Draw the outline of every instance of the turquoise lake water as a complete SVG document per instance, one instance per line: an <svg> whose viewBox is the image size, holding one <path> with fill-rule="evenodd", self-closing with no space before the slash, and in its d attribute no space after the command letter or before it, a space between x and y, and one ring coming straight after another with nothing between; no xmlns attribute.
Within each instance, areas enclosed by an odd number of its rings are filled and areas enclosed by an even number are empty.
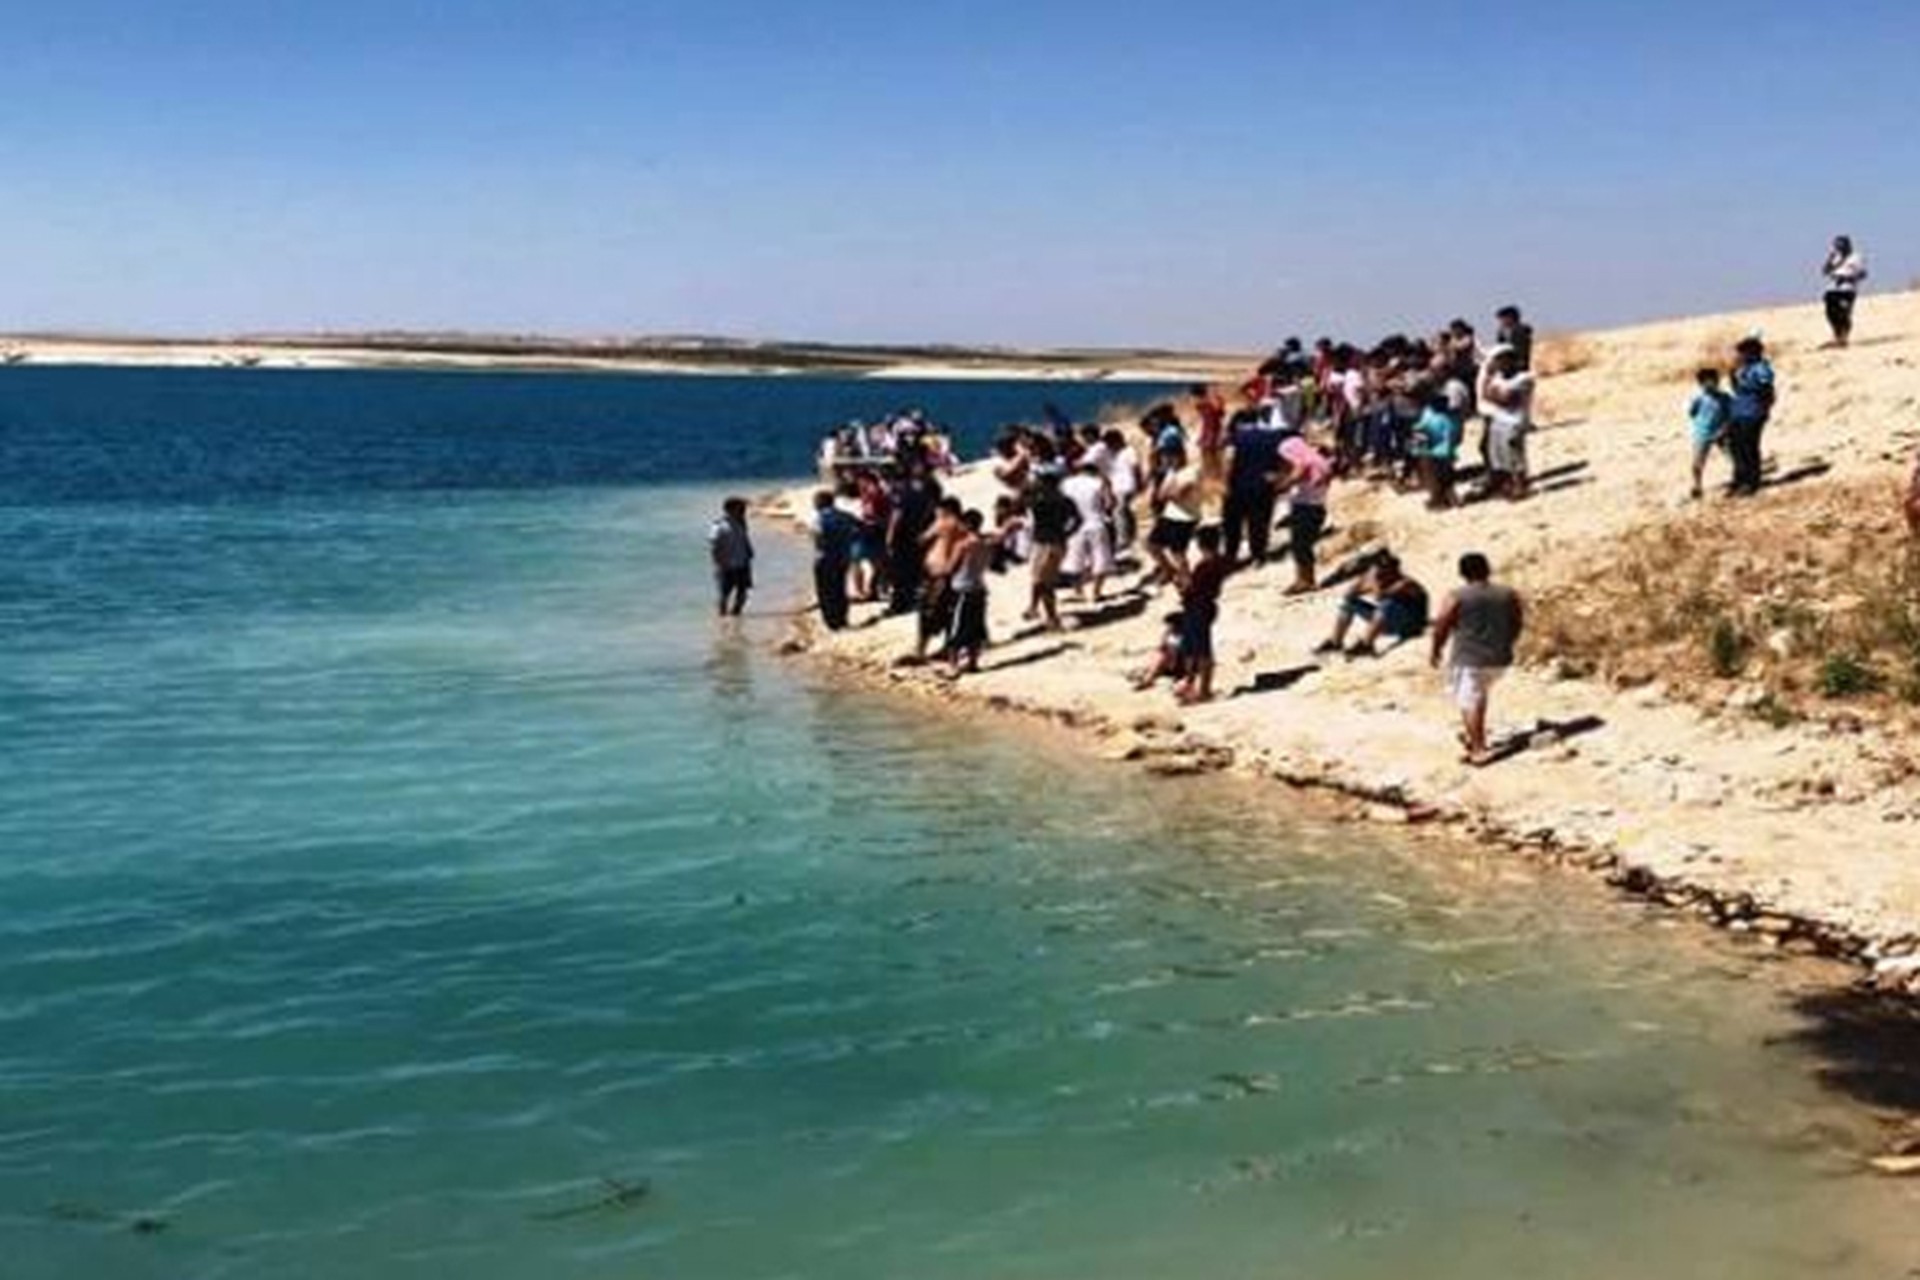
<svg viewBox="0 0 1920 1280"><path fill-rule="evenodd" d="M757 472L729 451L661 480L607 465L608 433L666 420L700 439L735 419L641 380L321 380L44 370L0 411L0 742L0 1277L825 1277L1685 1277L1896 1276L1919 1263L1912 1191L1854 1174L1874 1130L1853 1100L1824 1090L1791 992L1835 973L1789 969L1569 877L1314 820L1277 790L1220 780L1153 783L1011 723L984 725L841 690L772 656L801 553L767 528L757 614L736 630L710 620L700 540L724 476ZM380 467L332 462L318 404L352 422ZM1032 388L950 391L983 428ZM868 390L810 381L792 411L802 468L816 401Z"/></svg>

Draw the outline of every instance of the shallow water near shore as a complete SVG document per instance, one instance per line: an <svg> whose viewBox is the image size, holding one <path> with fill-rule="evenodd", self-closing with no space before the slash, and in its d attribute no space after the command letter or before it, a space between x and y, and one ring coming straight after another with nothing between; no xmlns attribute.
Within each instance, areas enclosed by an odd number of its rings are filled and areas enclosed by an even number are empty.
<svg viewBox="0 0 1920 1280"><path fill-rule="evenodd" d="M1875 1129L1852 1101L1821 1089L1787 993L1824 971L1770 963L1580 880L1288 812L1284 792L1222 779L1154 782L1025 730L841 690L770 655L803 568L795 547L764 527L758 615L736 629L709 618L699 540L717 488L532 483L402 492L365 484L323 492L102 502L28 500L17 480L0 520L13 559L0 579L0 975L0 1274L12 1277L864 1277L1877 1276L1920 1265L1911 1190L1856 1174ZM466 446L499 476L482 431Z"/></svg>

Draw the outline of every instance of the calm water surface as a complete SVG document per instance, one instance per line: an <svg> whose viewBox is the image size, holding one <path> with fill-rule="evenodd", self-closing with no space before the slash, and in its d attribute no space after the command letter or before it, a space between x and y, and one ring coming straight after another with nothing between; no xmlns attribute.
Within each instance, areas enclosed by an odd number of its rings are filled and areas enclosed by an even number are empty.
<svg viewBox="0 0 1920 1280"><path fill-rule="evenodd" d="M1288 815L1277 793L1218 782L1156 785L1041 742L826 688L767 656L785 593L769 588L741 632L708 620L699 542L721 478L802 467L813 423L858 412L859 384L796 383L791 444L776 467L730 435L731 408L690 409L678 381L192 374L68 371L0 380L0 1070L0 1273L3 1277L863 1277L1896 1276L1919 1263L1912 1192L1852 1175L1868 1121L1817 1085L1776 967L1585 885ZM985 429L1035 389L963 386L934 408ZM800 574L793 548L763 529L766 582ZM685 475L649 482L643 453L662 432ZM607 1179L651 1188L639 1203L606 1205Z"/></svg>

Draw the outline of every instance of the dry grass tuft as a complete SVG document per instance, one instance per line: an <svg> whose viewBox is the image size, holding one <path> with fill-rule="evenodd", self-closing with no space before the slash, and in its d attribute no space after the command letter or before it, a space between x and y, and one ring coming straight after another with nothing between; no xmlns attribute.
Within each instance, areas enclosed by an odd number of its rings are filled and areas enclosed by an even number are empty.
<svg viewBox="0 0 1920 1280"><path fill-rule="evenodd" d="M1920 722L1920 550L1898 516L1898 488L1882 480L1801 493L1781 493L1741 507L1713 506L1664 524L1644 527L1619 540L1607 561L1538 594L1529 654L1571 676L1598 676L1626 686L1661 680L1676 696L1746 712L1773 723L1867 707Z"/></svg>
<svg viewBox="0 0 1920 1280"><path fill-rule="evenodd" d="M1533 368L1541 377L1558 377L1588 368L1599 362L1600 348L1591 340L1578 334L1553 334L1542 338L1536 345L1533 360Z"/></svg>

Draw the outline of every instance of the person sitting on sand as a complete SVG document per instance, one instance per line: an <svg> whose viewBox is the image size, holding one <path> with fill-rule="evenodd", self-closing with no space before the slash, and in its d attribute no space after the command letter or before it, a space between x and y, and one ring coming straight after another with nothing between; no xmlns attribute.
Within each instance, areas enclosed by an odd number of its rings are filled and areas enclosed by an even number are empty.
<svg viewBox="0 0 1920 1280"><path fill-rule="evenodd" d="M1114 501L1112 491L1102 471L1099 457L1085 457L1072 475L1062 482L1059 492L1076 506L1080 521L1069 540L1064 571L1075 578L1074 595L1078 600L1090 592L1092 602L1098 604L1102 598L1104 582L1116 568L1110 520Z"/></svg>
<svg viewBox="0 0 1920 1280"><path fill-rule="evenodd" d="M950 580L955 602L946 647L950 676L978 672L981 653L988 644L987 610L988 598L988 572L995 540L983 533L984 518L977 509L969 509L961 516L961 532L954 548L954 565Z"/></svg>
<svg viewBox="0 0 1920 1280"><path fill-rule="evenodd" d="M1184 448L1176 446L1161 454L1161 476L1153 496L1156 515L1148 537L1148 548L1155 565L1153 581L1179 583L1187 573L1187 554L1201 517L1202 478L1200 467L1189 463Z"/></svg>
<svg viewBox="0 0 1920 1280"><path fill-rule="evenodd" d="M719 615L725 617L737 617L742 614L753 585L752 568L754 551L748 528L746 500L739 497L729 497L723 502L721 515L710 527L708 537L709 555L716 581Z"/></svg>
<svg viewBox="0 0 1920 1280"><path fill-rule="evenodd" d="M1031 585L1029 605L1023 616L1028 621L1043 619L1047 630L1056 632L1062 630L1057 601L1058 584L1069 540L1078 529L1080 518L1076 506L1061 493L1059 478L1047 472L1039 476L1028 512L1032 551L1030 565Z"/></svg>
<svg viewBox="0 0 1920 1280"><path fill-rule="evenodd" d="M1183 626L1181 648L1184 673L1175 688L1175 697L1184 704L1209 702L1213 696L1214 658L1212 632L1224 583L1238 565L1222 553L1221 530L1211 525L1199 529L1194 540L1200 554L1181 584Z"/></svg>
<svg viewBox="0 0 1920 1280"><path fill-rule="evenodd" d="M1405 574L1398 558L1384 549L1373 557L1359 582L1343 599L1330 637L1314 649L1316 654L1335 654L1343 652L1349 657L1375 657L1382 636L1396 643L1414 639L1424 632L1428 624L1429 596L1423 585ZM1345 640L1356 619L1366 620L1362 636L1348 648Z"/></svg>
<svg viewBox="0 0 1920 1280"><path fill-rule="evenodd" d="M1776 383L1774 371L1766 356L1763 339L1756 333L1741 339L1736 348L1737 362L1729 380L1731 396L1727 430L1728 447L1732 457L1734 473L1729 493L1750 496L1759 493L1763 478L1763 436L1776 400Z"/></svg>
<svg viewBox="0 0 1920 1280"><path fill-rule="evenodd" d="M1858 292L1868 273L1863 255L1858 252L1849 236L1835 236L1822 270L1827 286L1823 300L1835 347L1849 346L1853 325L1853 318Z"/></svg>
<svg viewBox="0 0 1920 1280"><path fill-rule="evenodd" d="M1137 691L1146 691L1162 678L1171 679L1177 684L1185 678L1187 668L1182 648L1185 625L1185 614L1177 611L1166 615L1163 620L1164 630L1152 665L1131 679L1131 687Z"/></svg>
<svg viewBox="0 0 1920 1280"><path fill-rule="evenodd" d="M1327 524L1327 503L1334 475L1333 463L1301 435L1291 435L1284 439L1277 450L1281 471L1274 483L1275 492L1288 493L1290 501L1288 523L1290 535L1290 552L1295 568L1295 580L1285 591L1285 595L1299 595L1313 591L1317 585L1317 543Z"/></svg>
<svg viewBox="0 0 1920 1280"><path fill-rule="evenodd" d="M1697 391L1688 408L1692 454L1691 459L1691 499L1702 499L1705 468L1712 449L1726 443L1731 400L1720 387L1720 376L1717 369L1706 367L1696 373Z"/></svg>
<svg viewBox="0 0 1920 1280"><path fill-rule="evenodd" d="M855 517L840 508L832 489L821 489L814 496L810 528L815 552L813 572L817 603L824 625L832 631L847 627L849 612L848 582L853 544L860 527Z"/></svg>
<svg viewBox="0 0 1920 1280"><path fill-rule="evenodd" d="M1488 475L1486 496L1518 500L1527 496L1529 482L1528 437L1531 433L1534 376L1520 367L1511 347L1497 346L1488 353L1476 391L1487 418L1486 446Z"/></svg>
<svg viewBox="0 0 1920 1280"><path fill-rule="evenodd" d="M1524 629L1524 608L1519 592L1491 580L1491 568L1485 556L1474 551L1460 557L1459 572L1464 584L1452 594L1433 626L1430 661L1438 669L1446 658L1447 686L1461 714L1463 761L1477 767L1493 762L1488 743L1487 726L1491 689L1513 664L1516 645Z"/></svg>

